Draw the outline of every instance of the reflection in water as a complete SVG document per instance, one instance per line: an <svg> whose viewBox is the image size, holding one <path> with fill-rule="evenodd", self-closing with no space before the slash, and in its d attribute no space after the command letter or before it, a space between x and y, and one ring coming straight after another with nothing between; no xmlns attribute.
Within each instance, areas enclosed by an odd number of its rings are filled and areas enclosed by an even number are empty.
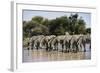
<svg viewBox="0 0 100 73"><path fill-rule="evenodd" d="M91 59L91 50L90 49L86 49L87 51L88 52L83 52L71 53L73 52L67 53L60 52L58 51L59 52L55 51L50 51L48 52L43 49L35 50L37 49L32 50L28 50L30 51L24 49L23 54L23 62L33 62L46 61L58 61L71 60L82 60Z"/></svg>

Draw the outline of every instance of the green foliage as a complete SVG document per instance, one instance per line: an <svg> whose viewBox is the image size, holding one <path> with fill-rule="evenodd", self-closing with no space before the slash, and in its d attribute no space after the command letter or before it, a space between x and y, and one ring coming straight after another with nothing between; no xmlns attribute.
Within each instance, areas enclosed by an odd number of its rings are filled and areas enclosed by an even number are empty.
<svg viewBox="0 0 100 73"><path fill-rule="evenodd" d="M23 36L26 37L30 37L36 35L65 35L66 31L67 32L70 34L82 34L91 33L91 29L89 27L87 30L85 25L86 25L85 21L81 18L78 17L78 14L72 14L68 17L66 16L62 16L55 19L50 20L42 17L41 16L37 16L33 17L31 21L26 21L28 22L24 21L23 22Z"/></svg>
<svg viewBox="0 0 100 73"><path fill-rule="evenodd" d="M39 24L42 24L43 20L43 17L39 16L36 16L32 18L32 22L33 21Z"/></svg>
<svg viewBox="0 0 100 73"><path fill-rule="evenodd" d="M87 28L86 30L86 34L87 33L91 34L91 28Z"/></svg>
<svg viewBox="0 0 100 73"><path fill-rule="evenodd" d="M85 26L86 24L82 18L78 19L78 20L75 27L75 34L86 34L86 27Z"/></svg>

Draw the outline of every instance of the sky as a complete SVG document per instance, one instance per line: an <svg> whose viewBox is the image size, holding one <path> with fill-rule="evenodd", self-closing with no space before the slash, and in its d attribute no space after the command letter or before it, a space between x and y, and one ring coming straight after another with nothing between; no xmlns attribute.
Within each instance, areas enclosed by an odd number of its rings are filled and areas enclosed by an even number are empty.
<svg viewBox="0 0 100 73"><path fill-rule="evenodd" d="M31 17L37 16L41 16L48 19L54 19L58 17L64 16L64 15L69 17L72 13L73 14L77 13L79 15L79 19L81 16L82 18L85 22L86 24L86 28L91 27L91 14L90 13L86 13L78 12L79 13L75 12L61 12L47 11L41 11L27 10L23 10L23 21L29 21L33 18Z"/></svg>

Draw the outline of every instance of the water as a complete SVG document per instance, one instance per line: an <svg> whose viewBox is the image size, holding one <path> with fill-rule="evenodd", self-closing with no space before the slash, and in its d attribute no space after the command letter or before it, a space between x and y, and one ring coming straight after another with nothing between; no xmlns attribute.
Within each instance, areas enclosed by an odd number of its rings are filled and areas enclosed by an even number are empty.
<svg viewBox="0 0 100 73"><path fill-rule="evenodd" d="M86 52L79 52L75 53L69 52L71 53L65 53L57 51L51 51L47 52L47 51L43 49L35 50L37 49L32 50L28 50L24 49L23 52L23 62L36 62L49 61L59 61L72 60L86 60L91 59L91 50L89 48L86 48ZM90 46L88 45L86 45L86 47Z"/></svg>

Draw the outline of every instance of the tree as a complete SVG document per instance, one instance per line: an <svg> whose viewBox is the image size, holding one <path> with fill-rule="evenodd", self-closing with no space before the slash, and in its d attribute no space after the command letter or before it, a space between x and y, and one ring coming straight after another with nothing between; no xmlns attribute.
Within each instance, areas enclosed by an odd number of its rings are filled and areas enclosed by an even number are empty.
<svg viewBox="0 0 100 73"><path fill-rule="evenodd" d="M24 30L23 35L25 37L30 37L36 35L47 35L48 33L48 28L45 26L41 24L35 22L31 20L32 21L29 21L25 24L23 24L23 32Z"/></svg>
<svg viewBox="0 0 100 73"><path fill-rule="evenodd" d="M78 14L73 14L75 15L71 14L69 17L69 21L70 27L69 25L70 33L71 34L75 34L75 28L77 24L78 18Z"/></svg>
<svg viewBox="0 0 100 73"><path fill-rule="evenodd" d="M87 34L91 34L91 28L87 28L86 31Z"/></svg>
<svg viewBox="0 0 100 73"><path fill-rule="evenodd" d="M39 16L36 16L32 18L32 21L36 22L34 23L42 24L43 20L43 17Z"/></svg>
<svg viewBox="0 0 100 73"><path fill-rule="evenodd" d="M78 30L79 34L86 34L86 27L85 26L86 24L82 18L81 17L78 21L78 26L79 26Z"/></svg>
<svg viewBox="0 0 100 73"><path fill-rule="evenodd" d="M66 34L64 33L66 32L70 29L68 29L69 25L68 18L67 16L62 16L55 19L51 20L50 19L49 25L48 23L49 29L50 34L62 35Z"/></svg>
<svg viewBox="0 0 100 73"><path fill-rule="evenodd" d="M79 19L79 15L77 13L75 14L71 14L69 17L65 16L58 17L54 19L50 20L46 18L40 17L42 16L37 16L33 17L31 21L26 21L28 22L24 21L23 22L23 35L26 37L30 37L36 35L64 35L66 31L67 32L70 34L74 34L72 35L77 34L83 34L90 33L90 29L86 29L86 25L85 27L86 24L84 20L83 20L81 16Z"/></svg>
<svg viewBox="0 0 100 73"><path fill-rule="evenodd" d="M44 19L42 23L42 25L47 26L48 28L49 20L48 19Z"/></svg>
<svg viewBox="0 0 100 73"><path fill-rule="evenodd" d="M27 37L31 37L31 33L32 31L31 30L39 25L37 24L32 21L29 21L24 24L23 25L23 33L24 31L23 36Z"/></svg>
<svg viewBox="0 0 100 73"><path fill-rule="evenodd" d="M59 22L64 30L67 31L69 30L69 20L67 16L62 16L58 18Z"/></svg>

